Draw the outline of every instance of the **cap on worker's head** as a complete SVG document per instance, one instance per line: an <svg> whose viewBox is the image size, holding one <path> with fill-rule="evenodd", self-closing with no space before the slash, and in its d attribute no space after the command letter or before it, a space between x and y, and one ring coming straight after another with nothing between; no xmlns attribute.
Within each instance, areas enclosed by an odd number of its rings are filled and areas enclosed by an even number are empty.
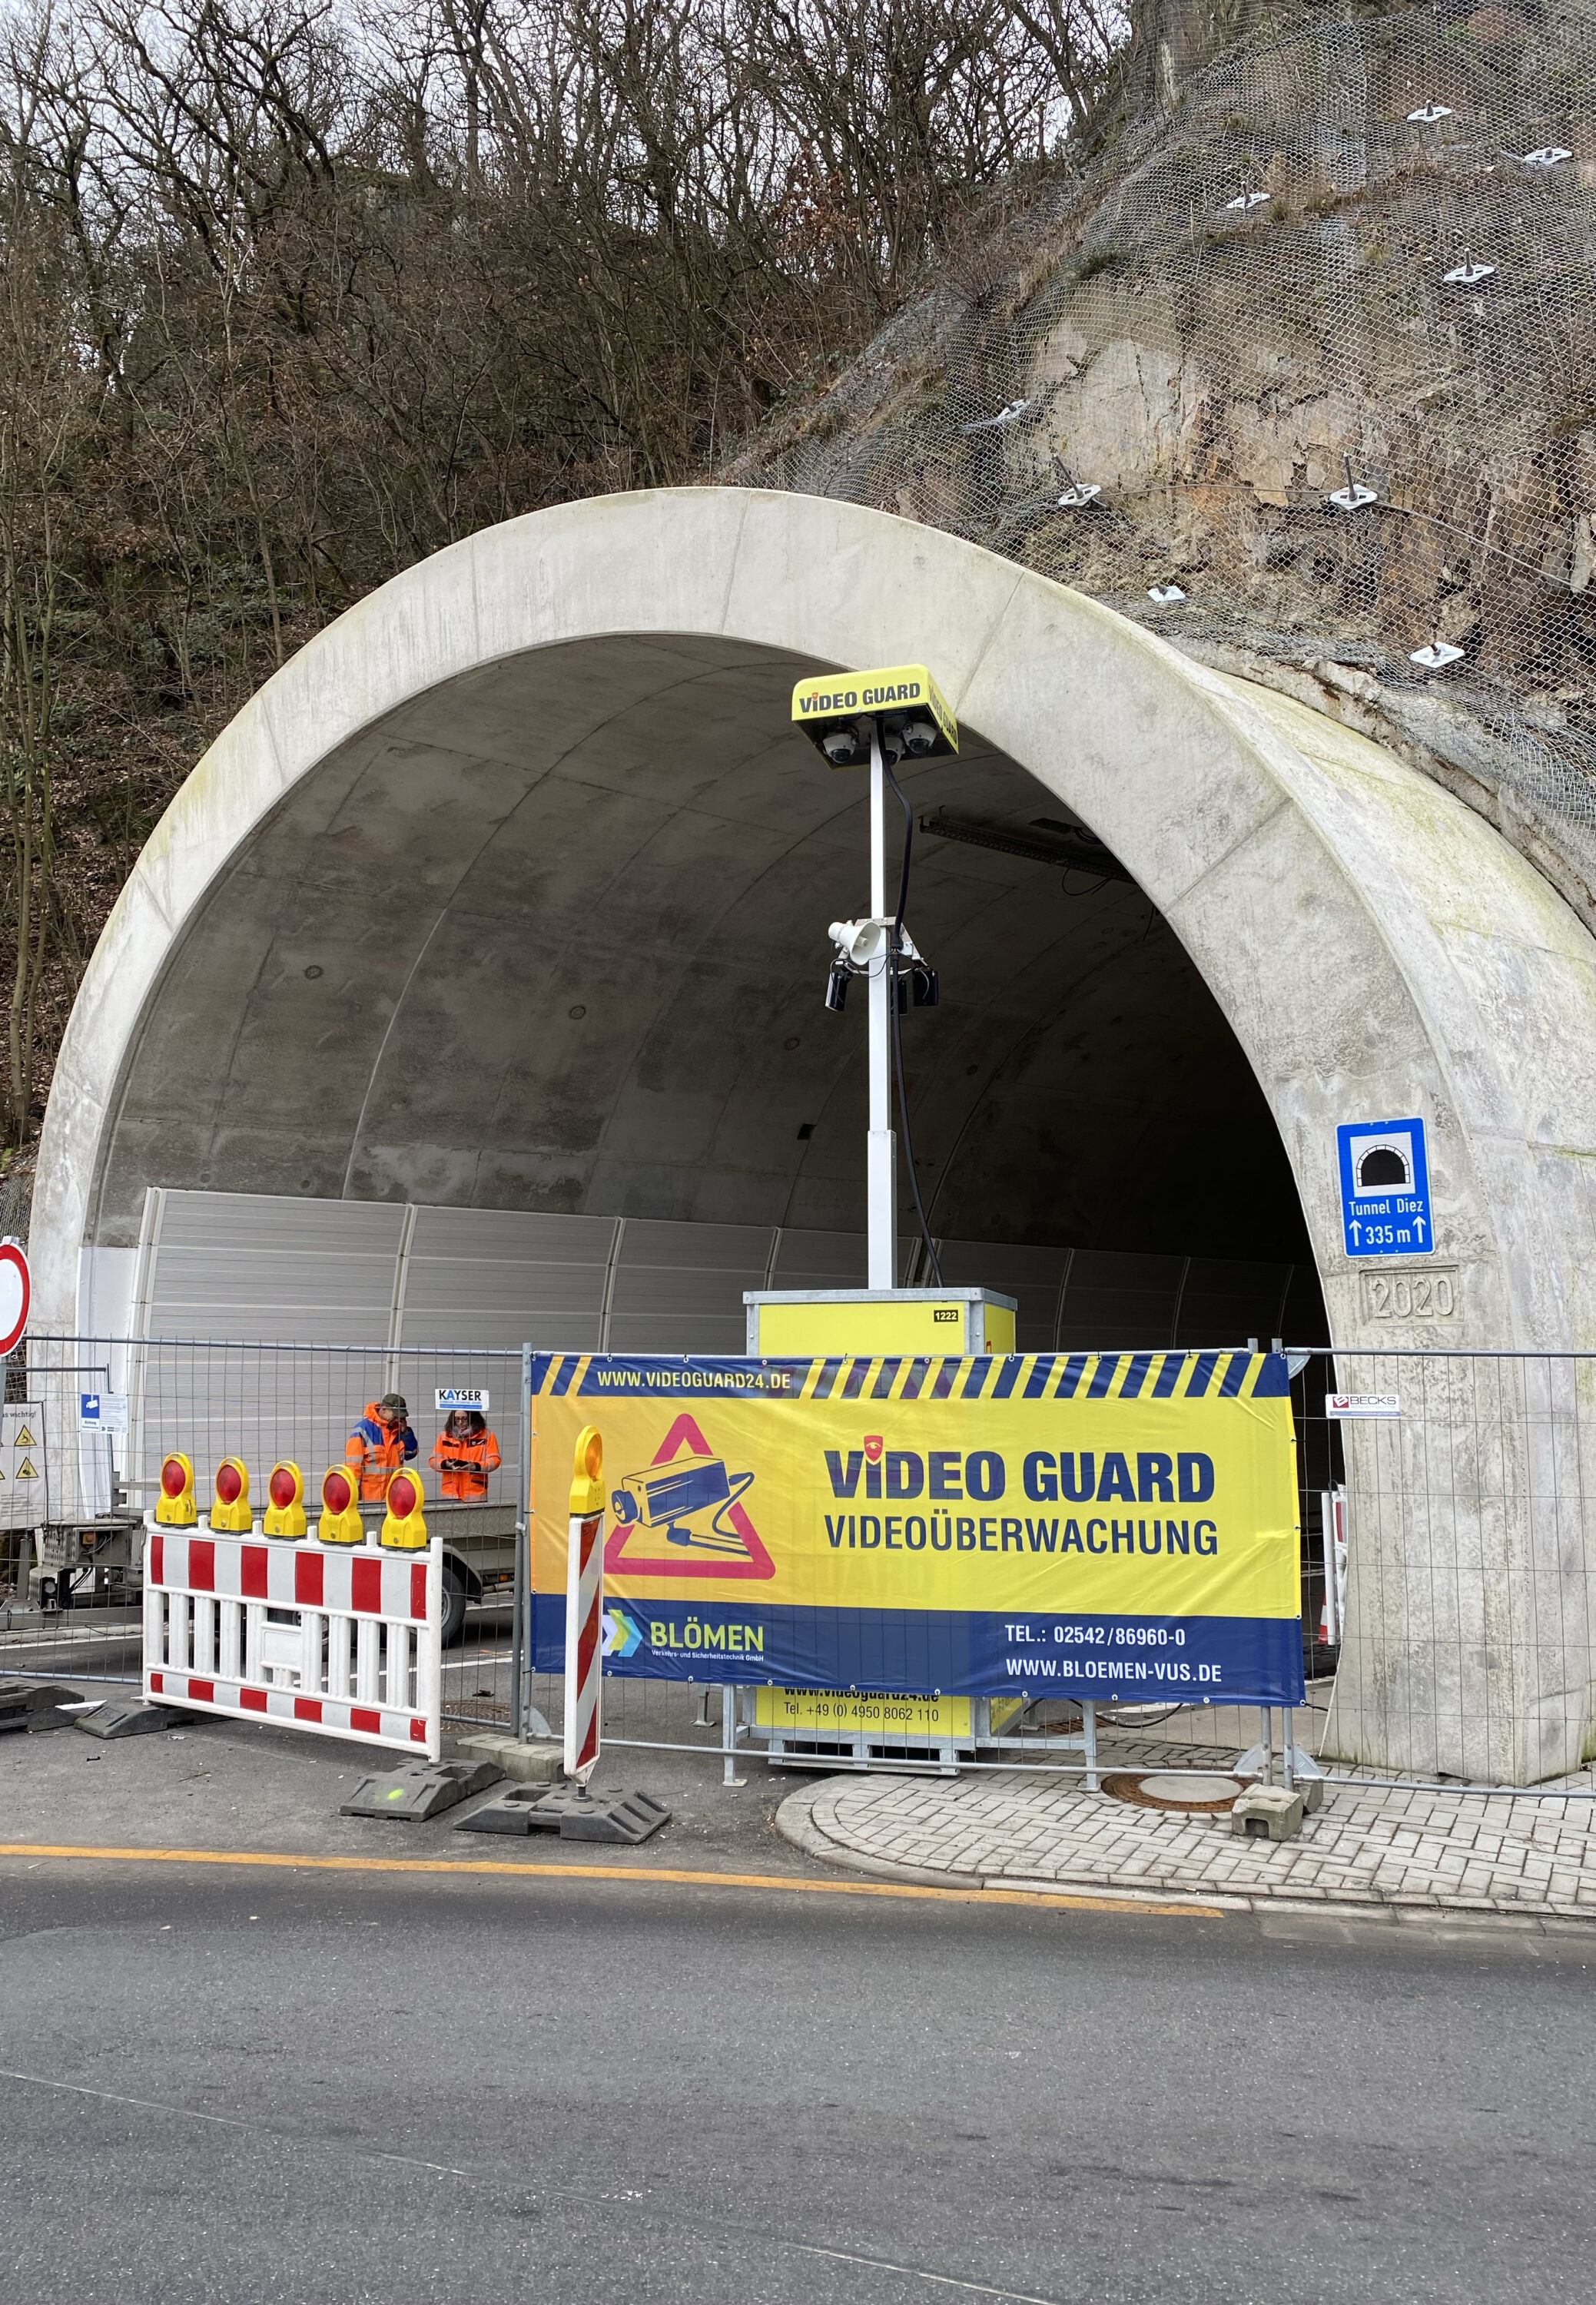
<svg viewBox="0 0 1596 2305"><path fill-rule="evenodd" d="M393 1416L402 1417L407 1415L407 1405L403 1396L396 1392L391 1391L383 1395L379 1403L380 1409Z"/></svg>

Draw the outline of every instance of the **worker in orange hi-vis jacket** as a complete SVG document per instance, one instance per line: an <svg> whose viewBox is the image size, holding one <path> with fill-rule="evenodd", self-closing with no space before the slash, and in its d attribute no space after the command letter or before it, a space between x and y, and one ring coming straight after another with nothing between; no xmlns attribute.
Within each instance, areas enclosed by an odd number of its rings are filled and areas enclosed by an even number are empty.
<svg viewBox="0 0 1596 2305"><path fill-rule="evenodd" d="M482 1501L488 1494L490 1475L501 1465L499 1444L479 1410L452 1410L440 1433L430 1458L431 1466L440 1472L443 1498L465 1501Z"/></svg>
<svg viewBox="0 0 1596 2305"><path fill-rule="evenodd" d="M420 1443L408 1421L407 1406L402 1395L391 1391L369 1403L346 1445L346 1463L358 1476L361 1501L376 1501L384 1499L391 1474L417 1455Z"/></svg>

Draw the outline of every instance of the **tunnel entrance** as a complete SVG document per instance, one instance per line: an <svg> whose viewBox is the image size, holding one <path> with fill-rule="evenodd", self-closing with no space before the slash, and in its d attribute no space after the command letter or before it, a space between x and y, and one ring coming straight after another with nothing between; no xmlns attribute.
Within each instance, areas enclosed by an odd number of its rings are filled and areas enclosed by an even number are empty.
<svg viewBox="0 0 1596 2305"><path fill-rule="evenodd" d="M1012 1292L1025 1348L1322 1339L1344 1356L1437 1353L1438 1365L1587 1351L1592 1086L1566 1052L1592 1044L1596 974L1590 932L1506 827L1325 711L1192 659L1102 606L953 535L834 499L713 487L586 501L506 523L400 574L292 658L221 734L149 840L86 972L55 1070L32 1207L36 1333L560 1341L624 1350L736 1351L744 1289L855 1286L863 1269L861 1067L822 1004L826 925L863 895L862 790L817 767L786 724L790 684L811 668L926 661L981 745L914 780L926 846L909 923L943 975L946 1007L909 1019L909 1113L948 1278ZM1501 1509L1469 1484L1427 1506L1427 1425L1416 1416L1387 1436L1412 1454L1396 1481L1348 1450L1350 1525L1387 1531L1378 1574L1346 1599L1362 1678L1337 1705L1341 1750L1472 1773L1464 1714L1441 1730L1438 1697L1490 1724L1498 1774L1547 1775L1584 1749L1588 1662L1534 1646L1537 1621L1580 1622L1582 1559L1515 1470ZM1423 1119L1433 1220L1422 1272L1361 1255L1345 1235L1340 1145L1401 1127ZM1510 1633L1443 1658L1410 1637L1439 1581ZM1086 830L1134 878L1115 880Z"/></svg>
<svg viewBox="0 0 1596 2305"><path fill-rule="evenodd" d="M706 1271L725 1275L713 1314L714 1348L732 1349L741 1289L815 1271L834 1286L864 1280L865 1016L825 1011L826 922L862 906L867 854L866 778L831 770L789 730L788 696L806 661L733 641L651 635L593 639L514 656L423 693L327 755L260 824L190 921L132 1052L95 1196L95 1248L126 1253L149 1237L147 1191L610 1220L653 1229L661 1298L645 1341L710 1349ZM917 1178L947 1281L984 1280L1021 1297L1021 1343L1237 1343L1250 1334L1322 1342L1326 1321L1291 1165L1247 1059L1181 941L1123 863L1022 766L969 730L960 758L903 766L916 822L909 926L941 974L941 1007L904 1018L906 1085ZM699 1245L662 1252L680 1227L747 1236L688 1285ZM905 1240L900 1280L929 1278L918 1240ZM146 1269L139 1285L150 1312L166 1293Z"/></svg>

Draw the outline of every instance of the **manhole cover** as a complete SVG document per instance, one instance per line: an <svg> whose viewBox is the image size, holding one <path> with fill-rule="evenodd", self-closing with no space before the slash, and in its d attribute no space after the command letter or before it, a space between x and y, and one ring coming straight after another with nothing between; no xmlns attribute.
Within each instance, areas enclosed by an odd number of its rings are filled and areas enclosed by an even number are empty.
<svg viewBox="0 0 1596 2305"><path fill-rule="evenodd" d="M1113 1797L1135 1806L1195 1814L1217 1814L1230 1810L1242 1789L1235 1776L1183 1769L1156 1773L1115 1773L1104 1776L1104 1790Z"/></svg>

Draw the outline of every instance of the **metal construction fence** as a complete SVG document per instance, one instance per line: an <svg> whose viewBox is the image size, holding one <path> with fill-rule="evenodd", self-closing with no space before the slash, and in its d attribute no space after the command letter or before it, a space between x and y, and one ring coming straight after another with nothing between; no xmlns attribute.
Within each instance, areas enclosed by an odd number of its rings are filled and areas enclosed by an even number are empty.
<svg viewBox="0 0 1596 2305"><path fill-rule="evenodd" d="M1300 1487L1302 1608L1307 1704L1292 1741L1339 1771L1410 1782L1566 1787L1595 1745L1596 1599L1585 1532L1596 1524L1596 1356L1321 1350L1291 1353ZM138 1681L142 1514L156 1501L162 1457L175 1449L192 1456L202 1515L221 1459L242 1459L258 1505L277 1459L301 1466L312 1528L324 1469L342 1463L363 1416L387 1392L403 1395L441 1561L448 1616L441 1696L444 1727L559 1732L564 1694L559 1677L533 1671L527 1644L525 1501L533 1447L523 1355L503 1350L36 1338L8 1363L0 1430L0 1676ZM829 1715L784 1722L770 1690L610 1677L604 1688L606 1743L724 1755L727 1771L761 1755L810 1767L1037 1767L1096 1776L1093 1737L1233 1754L1268 1731L1255 1712L1221 1705L1086 1706L1060 1695L1015 1708L979 1699L935 1720L849 1690ZM479 1476L448 1476L449 1395L480 1398L489 1434Z"/></svg>
<svg viewBox="0 0 1596 2305"><path fill-rule="evenodd" d="M361 1451L353 1436L384 1394L397 1392L406 1404L411 1459L424 1481L429 1533L440 1543L446 1624L442 1701L445 1726L510 1726L517 1682L513 1650L519 1549L529 1451L523 1355L505 1350L35 1338L8 1364L0 1431L0 1674L137 1682L141 1674L141 1580L143 1513L158 1501L162 1459L176 1450L192 1459L201 1521L223 1459L242 1460L257 1511L264 1508L273 1464L293 1460L303 1473L305 1510L314 1531L323 1473ZM489 1445L477 1472L450 1472L445 1394L480 1399ZM374 1471L360 1509L370 1533L382 1519L381 1482ZM85 1422L83 1395L97 1397L99 1423Z"/></svg>

